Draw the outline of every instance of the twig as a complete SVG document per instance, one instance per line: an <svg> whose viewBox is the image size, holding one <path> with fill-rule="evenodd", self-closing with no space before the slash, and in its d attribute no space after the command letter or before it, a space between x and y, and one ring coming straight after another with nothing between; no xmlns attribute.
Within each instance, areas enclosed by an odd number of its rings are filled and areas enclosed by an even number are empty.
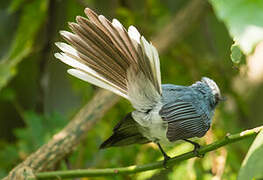
<svg viewBox="0 0 263 180"><path fill-rule="evenodd" d="M36 178L33 177L29 179L31 180L38 179L43 179L56 178L58 177L62 179L66 178L85 177L111 176L117 175L120 174L132 174L156 169L163 168L163 164L162 160L157 162L151 163L143 165L136 165L125 167L116 168L98 169L86 169L80 170L82 169L74 170L62 171L44 172L35 174ZM263 130L263 126L261 126L256 128L244 131L243 132L231 135L228 135L224 138L208 145L204 146L199 149L198 154L204 154L206 153L217 149L228 144L236 142L246 138L248 138L255 135L259 133L259 131ZM182 161L198 156L198 155L193 152L188 152L170 159L167 163L168 166L171 166Z"/></svg>

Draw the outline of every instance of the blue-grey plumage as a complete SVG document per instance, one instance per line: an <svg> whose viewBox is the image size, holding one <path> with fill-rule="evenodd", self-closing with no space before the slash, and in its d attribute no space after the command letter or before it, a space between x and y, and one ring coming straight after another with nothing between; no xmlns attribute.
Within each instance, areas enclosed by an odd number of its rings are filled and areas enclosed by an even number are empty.
<svg viewBox="0 0 263 180"><path fill-rule="evenodd" d="M169 141L174 141L182 139L186 139L194 137L203 137L210 127L212 119L216 105L215 96L212 91L210 87L204 82L197 82L191 86L187 86L167 85L162 85L163 89L162 102L163 105L159 113L163 120L168 123L167 133L166 134Z"/></svg>
<svg viewBox="0 0 263 180"><path fill-rule="evenodd" d="M157 143L164 155L165 159L168 157L161 148L160 143L164 144L180 140L184 140L193 144L198 147L196 143L191 142L188 138L204 136L207 131L210 127L215 108L221 97L219 89L214 81L205 77L199 81L190 86L181 86L169 84L162 85L160 67L159 56L156 48L143 37L134 26L130 26L127 31L118 20L114 19L111 22L102 15L98 15L93 11L86 7L85 12L88 18L77 16L76 23L68 23L73 33L66 31L59 32L68 43L58 42L56 44L62 52L55 53L55 57L67 64L73 67L73 69L68 69L68 73L78 78L110 91L130 101L135 110L118 123L113 131L113 135L102 144L100 148L105 148L115 146L122 146L137 143L146 143L152 141Z"/></svg>
<svg viewBox="0 0 263 180"><path fill-rule="evenodd" d="M162 85L162 94L160 102L154 107L145 112L137 110L132 113L132 116L136 122L140 125L139 131L148 139L155 142L159 142L162 144L168 144L175 141L180 140L196 137L200 137L204 136L210 127L214 112L216 106L221 97L220 92L216 84L211 79L207 78L201 78L203 79L190 86L183 86L168 84Z"/></svg>

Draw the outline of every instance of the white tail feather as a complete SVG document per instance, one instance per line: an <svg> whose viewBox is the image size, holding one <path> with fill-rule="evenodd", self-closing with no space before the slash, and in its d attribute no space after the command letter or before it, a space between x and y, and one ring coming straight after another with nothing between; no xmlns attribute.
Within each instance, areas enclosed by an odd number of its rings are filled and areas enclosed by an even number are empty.
<svg viewBox="0 0 263 180"><path fill-rule="evenodd" d="M139 109L141 110L139 111L146 111L151 109L159 102L161 97L159 93L154 88L152 83L148 80L142 72L137 73L131 68L130 68L127 73L128 78L127 76L128 82L127 81L128 91L128 96L130 97L130 101L134 108Z"/></svg>
<svg viewBox="0 0 263 180"><path fill-rule="evenodd" d="M125 98L129 100L128 96L127 95L122 93L122 92L115 88L111 85L107 83L102 81L95 77L89 74L79 70L75 69L69 69L67 72L73 76L74 76L84 81L88 82L97 86L101 88L103 88L107 90L111 91L116 94Z"/></svg>
<svg viewBox="0 0 263 180"><path fill-rule="evenodd" d="M94 74L96 73L96 72L84 64L73 58L69 56L65 53L61 52L62 53L55 53L54 56L58 59L59 59L66 64L75 68L80 69L87 72Z"/></svg>
<svg viewBox="0 0 263 180"><path fill-rule="evenodd" d="M82 63L72 58L64 53L55 53L55 57L59 59L66 64L67 64L77 69L78 69L82 70L83 74L84 72L91 77L92 77L92 79L96 78L97 80L97 81L101 81L102 84L106 84L107 86L104 87L100 85L99 87L101 87L110 90L114 90L113 92L119 95L120 93L121 95L121 96L126 98L127 100L128 98L126 94L124 97L125 92L122 92L122 89L121 89L107 80L101 76L95 71L90 68ZM94 84L92 82L96 82L94 80L93 81L89 83L91 83ZM89 82L86 78L85 81L87 81ZM99 84L100 83L96 83L95 85ZM107 87L110 86L111 86L111 88ZM118 91L118 93L115 92ZM77 75L76 77L78 77Z"/></svg>
<svg viewBox="0 0 263 180"><path fill-rule="evenodd" d="M130 26L128 29L128 33L130 38L134 40L139 44L140 44L140 38L141 36L137 29L133 26Z"/></svg>
<svg viewBox="0 0 263 180"><path fill-rule="evenodd" d="M123 27L121 23L116 19L113 19L112 22L112 24L114 27L122 29Z"/></svg>
<svg viewBox="0 0 263 180"><path fill-rule="evenodd" d="M78 52L77 50L76 50L71 46L63 42L56 42L55 45L61 50L66 53L67 53L71 54L77 57L79 57Z"/></svg>
<svg viewBox="0 0 263 180"><path fill-rule="evenodd" d="M143 51L149 59L151 68L153 73L154 79L157 79L158 83L158 85L161 85L161 81L160 66L159 58L158 53L155 47L151 44L142 36L141 36L140 40L141 44L140 42ZM159 86L160 92L161 94L162 90Z"/></svg>

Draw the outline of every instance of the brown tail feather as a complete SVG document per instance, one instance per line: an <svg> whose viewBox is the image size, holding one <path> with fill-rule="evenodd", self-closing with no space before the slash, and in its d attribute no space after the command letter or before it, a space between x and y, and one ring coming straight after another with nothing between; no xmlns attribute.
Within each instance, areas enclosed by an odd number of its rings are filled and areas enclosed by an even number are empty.
<svg viewBox="0 0 263 180"><path fill-rule="evenodd" d="M77 16L76 21L78 23L69 23L70 28L73 32L73 33L62 31L60 35L72 46L69 47L62 43L57 43L58 47L65 53L55 54L56 57L65 63L70 65L76 69L68 71L71 74L79 78L111 91L129 100L131 99L128 86L129 82L137 82L134 80L128 78L132 77L135 78L142 77L147 83L145 84L152 84L151 88L152 88L161 96L161 92L160 71L158 54L154 46L146 41L133 26L129 27L128 31L122 26L120 22L115 19L111 22L101 15L98 15L86 7L85 12L88 18ZM136 92L144 91L141 96L149 97L152 91L146 88L142 89L138 89ZM127 75L129 71L134 71L132 76Z"/></svg>

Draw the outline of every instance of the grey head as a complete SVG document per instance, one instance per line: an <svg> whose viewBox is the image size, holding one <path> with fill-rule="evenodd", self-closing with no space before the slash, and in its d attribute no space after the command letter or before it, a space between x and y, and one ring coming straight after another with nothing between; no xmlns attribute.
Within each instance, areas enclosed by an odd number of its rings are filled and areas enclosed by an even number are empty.
<svg viewBox="0 0 263 180"><path fill-rule="evenodd" d="M201 80L201 82L206 84L210 90L212 95L209 100L212 108L215 108L218 104L221 101L225 100L225 98L221 96L221 93L219 88L215 82L211 79L207 77L203 77Z"/></svg>

